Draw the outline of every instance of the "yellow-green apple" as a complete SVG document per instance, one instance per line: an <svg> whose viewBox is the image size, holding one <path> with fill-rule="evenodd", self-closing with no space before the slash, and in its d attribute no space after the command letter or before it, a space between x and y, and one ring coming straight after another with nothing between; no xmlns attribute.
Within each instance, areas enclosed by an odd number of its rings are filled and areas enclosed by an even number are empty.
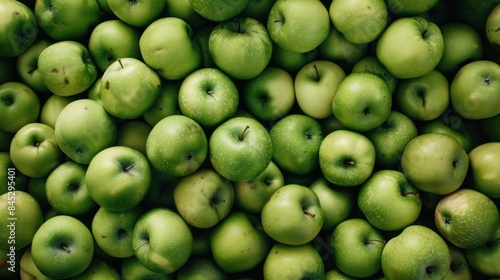
<svg viewBox="0 0 500 280"><path fill-rule="evenodd" d="M37 21L44 33L54 40L58 41L69 40L82 40L89 34L93 27L99 23L101 19L101 10L96 0L80 0L68 2L64 0L37 0L35 4L34 11Z"/></svg>
<svg viewBox="0 0 500 280"><path fill-rule="evenodd" d="M126 258L134 256L134 251L132 245L132 233L136 223L145 211L141 207L137 207L124 211L111 211L101 207L95 213L92 219L91 225L91 229L96 245L104 252L108 255L115 258Z"/></svg>
<svg viewBox="0 0 500 280"><path fill-rule="evenodd" d="M500 32L497 31L500 29L500 4L499 2L491 11L486 19L485 28L486 37L489 43L495 47L496 49L500 49Z"/></svg>
<svg viewBox="0 0 500 280"><path fill-rule="evenodd" d="M361 184L370 177L375 166L376 154L374 146L367 137L360 133L348 130L343 129L332 132L325 136L320 146L319 153L319 163L320 169L327 180L336 185L350 187L357 186Z"/></svg>
<svg viewBox="0 0 500 280"><path fill-rule="evenodd" d="M192 119L204 127L214 127L227 120L234 115L238 108L239 102L239 96L238 89L234 81L226 74L218 68L200 68L191 73L182 81L178 94L178 100L179 108L182 114Z"/></svg>
<svg viewBox="0 0 500 280"><path fill-rule="evenodd" d="M271 9L267 22L267 27L270 36L273 41L282 48L301 53L307 52L317 48L328 35L331 23L327 8L318 0L311 1L307 0L277 0Z"/></svg>
<svg viewBox="0 0 500 280"><path fill-rule="evenodd" d="M218 0L207 1L201 0L189 0L192 7L195 11L203 17L211 21L220 22L228 20L237 16L243 11L249 2L249 0L238 0L234 1Z"/></svg>
<svg viewBox="0 0 500 280"><path fill-rule="evenodd" d="M166 175L180 177L188 175L194 172L200 167L207 157L208 151L208 141L204 131L200 125L192 119L183 115L171 115L158 122L152 129L147 139L146 146L146 154L149 161L154 168Z"/></svg>
<svg viewBox="0 0 500 280"><path fill-rule="evenodd" d="M500 88L500 84L498 80L500 76L500 65L492 61L484 60L478 60L468 63L459 69L452 79L450 86L450 100L453 107L461 116L467 119L482 119L492 117L500 113L500 96L497 94Z"/></svg>
<svg viewBox="0 0 500 280"><path fill-rule="evenodd" d="M350 218L340 223L333 231L330 238L329 243L333 253L333 260L335 267L347 275L358 278L366 278L375 275L381 268L381 256L386 243L385 238L379 230L366 220L361 218Z"/></svg>
<svg viewBox="0 0 500 280"><path fill-rule="evenodd" d="M439 62L443 54L444 48L444 43L442 34L439 27L434 23L422 17L404 17L396 20L389 24L377 41L376 50L376 56L385 67L397 78L404 79L415 78L426 74L433 70Z"/></svg>
<svg viewBox="0 0 500 280"><path fill-rule="evenodd" d="M392 231L401 230L415 222L419 216L422 208L422 202L419 191L406 177L401 171L387 169L385 170L379 170L373 173L360 187L357 202L359 208L370 224L379 229L385 231Z"/></svg>
<svg viewBox="0 0 500 280"><path fill-rule="evenodd" d="M435 219L436 227L444 238L457 247L467 249L475 248L485 244L493 237L500 221L498 208L490 198L480 192L470 189L463 188L441 198L435 209Z"/></svg>
<svg viewBox="0 0 500 280"><path fill-rule="evenodd" d="M0 195L0 218L2 218L2 229L0 232L0 249L6 251L9 255L9 261L12 261L10 256L14 254L14 260L15 262L16 255L21 249L30 245L34 236L42 224L43 222L43 213L39 203L32 195L24 191L15 190L15 186L11 185L12 189L8 192ZM12 266L13 263L8 263Z"/></svg>
<svg viewBox="0 0 500 280"><path fill-rule="evenodd" d="M472 271L470 266L466 258L464 250L453 245L449 243L447 243L450 253L451 263L450 268L447 275L445 276L444 280L472 280Z"/></svg>
<svg viewBox="0 0 500 280"><path fill-rule="evenodd" d="M267 280L290 279L324 279L325 269L325 265L322 260L321 256L313 245L309 243L301 245L289 245L278 243L274 244L266 258L263 265L263 279Z"/></svg>
<svg viewBox="0 0 500 280"><path fill-rule="evenodd" d="M228 215L231 211L234 201L234 189L231 181L225 179L219 174L212 169L206 168L197 170L194 173L181 177L175 186L173 196L176 210L187 223L192 226L198 228L209 228L214 226Z"/></svg>
<svg viewBox="0 0 500 280"><path fill-rule="evenodd" d="M266 67L259 75L252 79L247 80L242 88L242 96L244 100L246 109L259 120L264 121L272 121L281 118L290 111L295 103L296 97L294 85L294 79L291 74L282 68L272 67Z"/></svg>
<svg viewBox="0 0 500 280"><path fill-rule="evenodd" d="M277 165L272 160L266 169L259 175L253 179L247 181L235 182L233 183L235 196L235 204L239 209L251 214L260 214L264 205L274 192L285 184L283 174Z"/></svg>
<svg viewBox="0 0 500 280"><path fill-rule="evenodd" d="M409 141L418 135L418 131L415 122L407 116L399 111L392 110L385 122L377 127L365 133L365 136L371 141L374 146L376 154L376 161L375 163L378 168L385 169L395 169L400 163L401 157L404 150Z"/></svg>
<svg viewBox="0 0 500 280"><path fill-rule="evenodd" d="M134 149L123 146L113 146L103 150L94 156L88 166L85 177L86 185L91 198L100 206L112 211L124 211L129 210L139 205L146 195L149 189L151 181L151 169L149 161L144 154Z"/></svg>
<svg viewBox="0 0 500 280"><path fill-rule="evenodd" d="M37 121L41 107L39 98L36 92L26 84L20 82L16 82L7 82L0 85L0 109L2 113L0 116L0 129L6 132L14 133L26 125Z"/></svg>
<svg viewBox="0 0 500 280"><path fill-rule="evenodd" d="M300 245L305 244L311 241L318 235L322 228L324 222L324 218L319 199L315 192L308 187L296 184L289 184L280 188L273 193L262 209L261 216L262 225L266 234L276 241L280 243L292 245Z"/></svg>
<svg viewBox="0 0 500 280"><path fill-rule="evenodd" d="M500 142L486 142L475 147L468 153L470 166L469 165L470 174L472 181L472 188L482 193L491 198L499 198L500 196L500 153Z"/></svg>
<svg viewBox="0 0 500 280"><path fill-rule="evenodd" d="M392 14L404 16L413 15L419 15L427 12L440 2L439 0L430 0L416 1L394 0L386 0L387 8Z"/></svg>
<svg viewBox="0 0 500 280"><path fill-rule="evenodd" d="M277 166L282 170L295 174L302 175L312 172L318 167L319 161L319 148L324 138L323 132L321 126L317 120L309 116L300 114L291 114L281 119L272 126L269 133L272 143L273 151L273 155L272 159Z"/></svg>
<svg viewBox="0 0 500 280"><path fill-rule="evenodd" d="M358 60L352 67L351 73L366 72L372 73L380 77L386 82L390 92L392 96L396 91L399 79L393 76L387 69L378 59L375 55L367 55Z"/></svg>
<svg viewBox="0 0 500 280"><path fill-rule="evenodd" d="M146 145L148 136L152 129L152 127L144 121L138 119L136 120L132 120L122 124L118 127L117 136L115 144L117 146L124 146L132 148L146 155Z"/></svg>
<svg viewBox="0 0 500 280"><path fill-rule="evenodd" d="M465 63L481 59L483 55L483 40L478 31L468 24L461 22L449 22L440 26L440 27L444 42L444 49L442 57L436 68L443 73L454 75L461 67Z"/></svg>
<svg viewBox="0 0 500 280"><path fill-rule="evenodd" d="M151 271L166 274L174 273L182 267L188 260L191 254L193 241L193 235L187 223L183 220L181 216L172 210L165 208L156 208L146 212L140 217L135 226L132 235L132 245L135 255L142 265Z"/></svg>
<svg viewBox="0 0 500 280"><path fill-rule="evenodd" d="M161 80L161 88L159 96L157 97L155 101L146 112L142 116L147 123L153 128L159 121L168 116L177 114L181 114L179 107L178 98L179 89L182 81L171 81Z"/></svg>
<svg viewBox="0 0 500 280"><path fill-rule="evenodd" d="M94 242L92 234L88 227L81 221L74 217L66 215L57 215L45 221L34 235L31 247L31 252L34 263L41 273L48 277L61 279L74 277L85 271L92 261L94 252Z"/></svg>
<svg viewBox="0 0 500 280"><path fill-rule="evenodd" d="M498 260L500 256L500 224L496 230L493 236L484 244L478 247L464 250L466 259L468 263L473 270L478 272L485 276L494 277L500 277L500 268L498 265Z"/></svg>
<svg viewBox="0 0 500 280"><path fill-rule="evenodd" d="M142 33L139 43L140 51L143 59L146 64L156 71L159 76L168 80L177 80L183 78L200 66L201 62L201 50L198 42L194 38L194 32L192 28L188 23L181 19L172 17L163 17L148 25ZM164 30L168 30L167 34Z"/></svg>
<svg viewBox="0 0 500 280"><path fill-rule="evenodd" d="M335 28L332 23L329 32L327 36L321 43L318 47L319 54L321 58L332 61L347 69L351 68L358 61L362 58L368 55L368 48L369 44L359 44L353 43L347 40L344 35Z"/></svg>
<svg viewBox="0 0 500 280"><path fill-rule="evenodd" d="M228 216L215 226L211 232L210 239L210 249L214 260L219 267L224 271L228 273L236 273L249 271L261 263L267 256L271 248L271 239L264 231L262 227L261 221L257 216L241 211L232 211Z"/></svg>
<svg viewBox="0 0 500 280"><path fill-rule="evenodd" d="M47 47L54 43L50 40L46 39L39 39L32 44L25 52L20 55L16 57L16 71L22 83L24 83L32 89L39 94L45 94L49 93L49 91L45 84L42 82L38 68L38 58L41 52Z"/></svg>
<svg viewBox="0 0 500 280"><path fill-rule="evenodd" d="M427 227L420 225L410 225L397 235L388 240L382 252L381 265L384 276L388 279L443 279L449 271L451 262L451 258L447 243L438 233Z"/></svg>
<svg viewBox="0 0 500 280"><path fill-rule="evenodd" d="M23 279L29 279L46 280L50 280L52 279L42 274L35 264L34 264L31 252L31 247L28 247L22 254L19 265L19 276ZM10 271L11 275L12 277L12 271L11 273Z"/></svg>
<svg viewBox="0 0 500 280"><path fill-rule="evenodd" d="M195 279L224 280L228 278L228 274L223 271L215 262L213 258L209 256L203 256L199 257L194 257L190 258L187 263L178 270L177 275L177 280L191 280Z"/></svg>
<svg viewBox="0 0 500 280"><path fill-rule="evenodd" d="M40 54L38 58L38 70L42 81L52 93L62 96L66 96L75 95L84 91L91 87L97 78L97 68L86 46L77 41L58 41L45 48Z"/></svg>
<svg viewBox="0 0 500 280"><path fill-rule="evenodd" d="M386 4L383 0L358 0L354 1L350 0L336 0L331 2L329 9L329 14L332 22L336 29L344 35L347 40L356 44L364 44L369 43L377 39L388 25L389 13Z"/></svg>
<svg viewBox="0 0 500 280"><path fill-rule="evenodd" d="M346 75L345 71L337 64L331 61L325 60L315 60L303 66L296 75L294 81L295 94L297 103L304 114L317 119L323 119L332 115L332 107L331 105L334 97L341 82L345 79Z"/></svg>
<svg viewBox="0 0 500 280"><path fill-rule="evenodd" d="M16 132L11 142L10 151L10 155L13 165L22 173L30 177L43 177L47 175L61 163L63 154L57 143L57 137L54 129L47 125L34 122L26 125Z"/></svg>
<svg viewBox="0 0 500 280"><path fill-rule="evenodd" d="M234 79L245 80L254 78L260 74L267 66L271 58L272 53L273 43L266 28L262 23L255 19L247 17L238 17L237 19L222 22L216 25L211 31L208 44L210 56L218 68Z"/></svg>
<svg viewBox="0 0 500 280"><path fill-rule="evenodd" d="M450 86L448 81L444 74L439 71L434 69L428 73L415 78L403 79L399 82L395 95L395 99L402 113L416 121L426 121L435 119L442 115L448 108L450 103Z"/></svg>
<svg viewBox="0 0 500 280"><path fill-rule="evenodd" d="M140 29L133 27L118 19L110 19L99 23L90 33L88 41L88 49L97 67L101 72L105 72L108 67L119 58L129 58L142 59L139 47L139 42L141 34Z"/></svg>
<svg viewBox="0 0 500 280"><path fill-rule="evenodd" d="M73 161L84 164L89 164L92 158L103 149L110 147L115 143L117 131L117 126L116 121L104 108L101 104L94 100L82 98L74 101L68 104L60 113L56 121L55 128L55 134L57 143L62 151Z"/></svg>
<svg viewBox="0 0 500 280"><path fill-rule="evenodd" d="M464 149L456 139L448 135L440 133L427 133L416 136L408 143L403 152L401 159L401 165L402 171L412 184L419 189L426 192L443 195L451 193L458 189L462 184L466 177L469 165L469 159L467 154Z"/></svg>
<svg viewBox="0 0 500 280"><path fill-rule="evenodd" d="M2 39L0 42L0 57L16 57L24 53L30 46L34 44L37 39L39 33L38 22L33 10L25 4L20 1L2 0L0 3L2 7L0 13L1 23L0 36Z"/></svg>
<svg viewBox="0 0 500 280"><path fill-rule="evenodd" d="M130 25L138 27L146 27L156 20L162 17L165 9L167 0L151 0L129 1L125 2L120 0L108 0L108 4L109 8L115 16L124 22Z"/></svg>
<svg viewBox="0 0 500 280"><path fill-rule="evenodd" d="M265 127L254 118L241 116L229 119L217 127L210 136L208 152L210 161L215 170L225 178L232 181L245 181L252 180L263 172L267 167L272 159L273 151L272 142L269 133Z"/></svg>
<svg viewBox="0 0 500 280"><path fill-rule="evenodd" d="M331 108L333 114L342 125L346 128L355 131L367 131L375 128L387 120L390 114L392 106L392 96L386 83L383 79L376 75L371 73L366 72L364 73L350 73L341 81L333 97Z"/></svg>
<svg viewBox="0 0 500 280"><path fill-rule="evenodd" d="M46 99L41 108L39 116L39 121L53 128L54 128L58 117L62 110L70 103L78 99L80 99L80 95L66 96L61 96L53 94Z"/></svg>
<svg viewBox="0 0 500 280"><path fill-rule="evenodd" d="M45 184L45 188L47 200L52 208L60 214L64 214L73 216L84 215L95 209L97 205L90 196L87 187L85 179L87 168L87 166L71 161L67 161L55 168L47 177Z"/></svg>

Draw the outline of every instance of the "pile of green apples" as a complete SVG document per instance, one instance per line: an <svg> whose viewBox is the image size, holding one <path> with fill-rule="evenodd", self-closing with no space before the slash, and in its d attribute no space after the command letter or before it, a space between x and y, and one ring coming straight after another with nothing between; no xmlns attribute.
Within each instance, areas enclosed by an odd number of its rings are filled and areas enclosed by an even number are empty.
<svg viewBox="0 0 500 280"><path fill-rule="evenodd" d="M500 0L133 0L0 0L0 279L280 279L491 279L500 277Z"/></svg>

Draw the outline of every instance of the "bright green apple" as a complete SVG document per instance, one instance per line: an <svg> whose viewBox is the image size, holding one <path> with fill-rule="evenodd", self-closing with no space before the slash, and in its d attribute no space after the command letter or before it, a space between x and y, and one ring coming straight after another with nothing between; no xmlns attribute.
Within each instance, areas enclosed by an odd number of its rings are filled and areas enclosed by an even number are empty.
<svg viewBox="0 0 500 280"><path fill-rule="evenodd" d="M321 58L332 61L338 64L344 68L349 69L359 61L359 60L368 55L368 48L369 44L359 44L353 43L346 39L344 35L335 28L335 26L331 25L330 30L327 36L321 43L318 47L319 54Z"/></svg>
<svg viewBox="0 0 500 280"><path fill-rule="evenodd" d="M21 1L2 0L0 3L2 7L0 11L0 36L3 40L0 40L0 57L16 57L24 53L30 46L34 44L38 37L39 31L37 19L33 10Z"/></svg>
<svg viewBox="0 0 500 280"><path fill-rule="evenodd" d="M36 122L39 116L41 106L39 98L36 92L26 84L19 82L7 82L0 85L0 108L2 112L0 116L0 129L6 132L15 133L24 126L30 123Z"/></svg>
<svg viewBox="0 0 500 280"><path fill-rule="evenodd" d="M289 245L278 243L276 243L271 249L264 262L263 267L263 279L268 280L295 279L314 279L323 280L325 275L325 266L321 257L317 250L309 243L302 245Z"/></svg>
<svg viewBox="0 0 500 280"><path fill-rule="evenodd" d="M367 55L358 60L352 67L351 73L366 72L372 73L380 77L386 82L390 92L392 96L396 91L399 79L393 76L387 69L378 59L375 55Z"/></svg>
<svg viewBox="0 0 500 280"><path fill-rule="evenodd" d="M36 92L40 94L44 94L49 93L48 89L41 79L40 74L38 67L38 58L41 52L47 47L54 43L50 40L44 39L39 39L34 42L24 53L16 57L16 69L19 76L20 80Z"/></svg>
<svg viewBox="0 0 500 280"><path fill-rule="evenodd" d="M491 198L500 198L500 172L498 169L500 165L500 142L488 142L477 146L469 152L470 174L472 181L472 188L482 193Z"/></svg>
<svg viewBox="0 0 500 280"><path fill-rule="evenodd" d="M159 121L168 116L177 114L181 114L179 109L178 96L180 86L182 81L168 81L162 80L160 93L153 104L150 107L142 116L147 123L153 128Z"/></svg>
<svg viewBox="0 0 500 280"><path fill-rule="evenodd" d="M144 0L132 1L112 0L108 0L108 5L113 14L121 20L126 23L133 26L140 27L146 27L156 20L162 17L165 9L167 0Z"/></svg>

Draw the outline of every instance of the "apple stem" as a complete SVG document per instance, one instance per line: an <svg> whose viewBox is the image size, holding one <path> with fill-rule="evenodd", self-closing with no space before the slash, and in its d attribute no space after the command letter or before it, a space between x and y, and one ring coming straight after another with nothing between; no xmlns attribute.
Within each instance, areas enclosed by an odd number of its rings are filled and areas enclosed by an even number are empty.
<svg viewBox="0 0 500 280"><path fill-rule="evenodd" d="M62 247L69 255L71 252L71 250L65 245L63 245Z"/></svg>
<svg viewBox="0 0 500 280"><path fill-rule="evenodd" d="M316 215L313 213L312 213L309 211L305 209L304 208L303 213L310 216L314 218Z"/></svg>
<svg viewBox="0 0 500 280"><path fill-rule="evenodd" d="M314 64L313 67L315 71L316 75L316 81L319 81L320 79L319 72L316 64Z"/></svg>
<svg viewBox="0 0 500 280"><path fill-rule="evenodd" d="M127 166L125 169L124 167L124 172L128 172L129 171L133 168L134 168L134 165L131 165Z"/></svg>
<svg viewBox="0 0 500 280"><path fill-rule="evenodd" d="M120 58L117 59L117 60L122 68L123 70L124 67L122 63Z"/></svg>
<svg viewBox="0 0 500 280"><path fill-rule="evenodd" d="M418 197L421 195L417 192L406 192L402 194L405 196L409 195L413 195Z"/></svg>
<svg viewBox="0 0 500 280"><path fill-rule="evenodd" d="M243 141L245 133L246 133L246 131L250 128L249 125L246 125L246 126L239 138L240 141Z"/></svg>
<svg viewBox="0 0 500 280"><path fill-rule="evenodd" d="M388 243L384 240L380 240L374 239L372 240L368 240L367 239L366 244L369 244L373 242L378 242L384 244Z"/></svg>
<svg viewBox="0 0 500 280"><path fill-rule="evenodd" d="M139 245L139 247L132 249L135 251L139 250L139 249L145 245L149 244L149 240L148 240L143 243Z"/></svg>
<svg viewBox="0 0 500 280"><path fill-rule="evenodd" d="M212 202L213 204L218 203L223 203L226 201L224 199L214 198L212 198Z"/></svg>

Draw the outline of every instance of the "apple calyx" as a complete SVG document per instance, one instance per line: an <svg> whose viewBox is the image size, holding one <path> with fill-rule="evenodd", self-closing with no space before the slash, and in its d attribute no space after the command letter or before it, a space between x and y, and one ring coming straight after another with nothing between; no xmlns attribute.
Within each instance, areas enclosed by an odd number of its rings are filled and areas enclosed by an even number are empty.
<svg viewBox="0 0 500 280"><path fill-rule="evenodd" d="M240 140L238 141L242 141L244 140L244 136L246 132L250 127L251 126L247 125L246 126L243 131L241 135L240 135L238 139Z"/></svg>
<svg viewBox="0 0 500 280"><path fill-rule="evenodd" d="M370 108L366 108L361 112L365 115L369 115L371 112Z"/></svg>
<svg viewBox="0 0 500 280"><path fill-rule="evenodd" d="M311 212L306 209L303 209L303 213L313 218L316 216L315 214Z"/></svg>
<svg viewBox="0 0 500 280"><path fill-rule="evenodd" d="M491 85L492 81L492 79L488 77L486 77L483 79L483 83L488 86Z"/></svg>
<svg viewBox="0 0 500 280"><path fill-rule="evenodd" d="M211 202L212 206L214 204L222 203L225 203L225 199L221 199L216 197L212 197L214 198L211 198Z"/></svg>
<svg viewBox="0 0 500 280"><path fill-rule="evenodd" d="M79 187L79 185L78 184L74 184L70 182L67 182L66 185L73 190L77 190Z"/></svg>
<svg viewBox="0 0 500 280"><path fill-rule="evenodd" d="M14 102L14 100L12 96L5 96L7 97L2 97L1 99L2 103L6 105L7 106L9 106L13 104Z"/></svg>
<svg viewBox="0 0 500 280"><path fill-rule="evenodd" d="M117 237L120 239L126 238L128 235L128 234L127 230L121 228L117 230Z"/></svg>

